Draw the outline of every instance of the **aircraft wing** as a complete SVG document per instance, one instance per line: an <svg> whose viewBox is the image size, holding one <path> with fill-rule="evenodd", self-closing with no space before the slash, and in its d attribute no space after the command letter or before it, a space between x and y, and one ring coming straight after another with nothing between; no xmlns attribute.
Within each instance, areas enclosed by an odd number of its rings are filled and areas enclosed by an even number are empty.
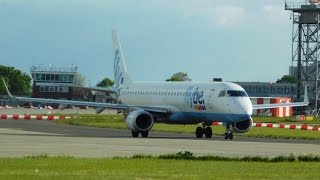
<svg viewBox="0 0 320 180"><path fill-rule="evenodd" d="M254 110L257 109L268 109L272 108L287 107L291 107L306 106L310 103L308 102L300 102L296 103L289 103L273 104L266 104L252 105Z"/></svg>
<svg viewBox="0 0 320 180"><path fill-rule="evenodd" d="M254 110L257 109L268 109L272 108L287 107L295 107L304 106L308 106L309 102L307 92L307 86L305 85L304 101L303 102L289 103L272 104L264 104L252 105Z"/></svg>
<svg viewBox="0 0 320 180"><path fill-rule="evenodd" d="M63 105L82 106L94 107L100 110L102 110L101 112L105 109L114 109L119 110L130 111L134 109L142 109L151 113L166 113L164 114L170 113L170 108L168 107L148 106L149 107L139 106L133 106L122 104L103 103L95 102L80 101L66 100L51 99L35 98L19 97L9 96L13 99L15 99L19 101L30 102L46 103Z"/></svg>
<svg viewBox="0 0 320 180"><path fill-rule="evenodd" d="M115 94L115 90L111 87L104 88L98 87L90 87L80 86L68 84L60 83L55 83L55 85L64 86L71 87L75 87L84 89L96 91L108 93L113 94Z"/></svg>
<svg viewBox="0 0 320 180"><path fill-rule="evenodd" d="M2 80L3 82L7 92L10 98L13 99L20 101L27 102L50 103L49 104L69 105L76 106L82 106L95 107L97 112L97 113L101 113L104 109L114 109L118 110L131 111L137 109L141 109L147 111L151 113L159 113L164 115L168 114L173 111L173 109L169 107L159 106L145 106L147 107L142 106L138 106L121 104L103 103L95 102L79 101L67 100L49 99L39 98L19 97L13 96L10 92L6 83L3 78Z"/></svg>

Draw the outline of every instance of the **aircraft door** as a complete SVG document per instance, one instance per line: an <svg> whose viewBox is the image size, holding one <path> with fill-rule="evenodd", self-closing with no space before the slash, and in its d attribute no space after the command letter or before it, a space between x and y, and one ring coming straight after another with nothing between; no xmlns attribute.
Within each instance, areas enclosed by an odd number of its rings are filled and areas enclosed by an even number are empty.
<svg viewBox="0 0 320 180"><path fill-rule="evenodd" d="M208 99L207 100L209 109L212 110L213 110L214 106L213 107L214 103L214 99L215 91L216 90L213 89L209 90L208 95Z"/></svg>

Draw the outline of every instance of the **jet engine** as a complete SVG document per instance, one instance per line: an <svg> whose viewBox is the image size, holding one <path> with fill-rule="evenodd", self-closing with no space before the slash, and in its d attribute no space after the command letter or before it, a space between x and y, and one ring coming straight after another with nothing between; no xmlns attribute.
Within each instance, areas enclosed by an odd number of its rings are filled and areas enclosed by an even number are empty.
<svg viewBox="0 0 320 180"><path fill-rule="evenodd" d="M126 125L129 130L137 132L144 132L150 130L153 126L154 122L154 118L149 112L142 110L137 110L130 112L126 117L125 122L126 120Z"/></svg>
<svg viewBox="0 0 320 180"><path fill-rule="evenodd" d="M250 119L249 119L242 121L234 123L232 125L234 131L240 133L244 133L248 131L252 128L253 121L251 117Z"/></svg>

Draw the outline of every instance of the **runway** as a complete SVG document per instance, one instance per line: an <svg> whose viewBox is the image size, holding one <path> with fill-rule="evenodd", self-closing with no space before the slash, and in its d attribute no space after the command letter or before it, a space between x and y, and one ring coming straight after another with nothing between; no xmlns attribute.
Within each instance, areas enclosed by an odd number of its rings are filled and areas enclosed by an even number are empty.
<svg viewBox="0 0 320 180"><path fill-rule="evenodd" d="M197 155L247 156L248 155L252 156L256 155L265 156L288 155L291 153L301 154L305 153L310 154L320 155L320 141L310 140L284 140L239 137L235 133L235 139L231 141L229 140L224 140L222 136L215 136L211 139L198 139L192 134L163 133L151 131L149 138L132 138L130 131L104 128L96 128L62 125L58 125L53 122L49 121L29 120L31 121L17 120L0 120L0 157L21 157L33 155L44 155L55 156L59 155L79 157L100 157L131 156L135 154L146 154L155 155L172 153L176 153L180 151L190 151Z"/></svg>

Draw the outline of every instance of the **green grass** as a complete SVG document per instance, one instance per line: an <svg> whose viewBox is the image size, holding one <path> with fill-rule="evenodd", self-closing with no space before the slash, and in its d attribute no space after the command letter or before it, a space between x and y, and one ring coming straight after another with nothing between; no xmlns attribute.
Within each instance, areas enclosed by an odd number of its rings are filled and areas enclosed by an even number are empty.
<svg viewBox="0 0 320 180"><path fill-rule="evenodd" d="M259 137L268 138L273 138L296 139L307 139L320 140L320 131L309 131L285 129L269 128L261 128L253 127L250 131L242 134L237 134L237 136ZM70 119L66 120L55 121L60 124L67 124L74 125L95 127L108 128L127 129L125 124L123 115L81 115L81 118ZM172 125L156 123L152 129L152 131L166 132L189 133L194 133L197 125ZM318 119L309 122L301 121L295 121L291 119L285 118L263 117L254 117L254 122L273 123L298 124L315 124L319 125L320 120ZM214 126L213 129L214 134L219 135L223 135L225 128L221 126Z"/></svg>
<svg viewBox="0 0 320 180"><path fill-rule="evenodd" d="M157 157L145 156L137 156L130 158L116 158L112 159L102 158L84 158L62 157L51 157L45 156L21 158L0 158L0 179L318 179L319 175L320 163L314 162L304 162L296 157L293 161L287 161L290 157L278 157L270 158L281 160L272 162L260 162L267 158L251 157L253 158L245 157L241 159L237 158L229 158L215 157L204 160L199 157L194 157L194 159L189 158L190 153L182 153L183 158L177 160L170 156L179 156L179 153L175 155L165 155Z"/></svg>

